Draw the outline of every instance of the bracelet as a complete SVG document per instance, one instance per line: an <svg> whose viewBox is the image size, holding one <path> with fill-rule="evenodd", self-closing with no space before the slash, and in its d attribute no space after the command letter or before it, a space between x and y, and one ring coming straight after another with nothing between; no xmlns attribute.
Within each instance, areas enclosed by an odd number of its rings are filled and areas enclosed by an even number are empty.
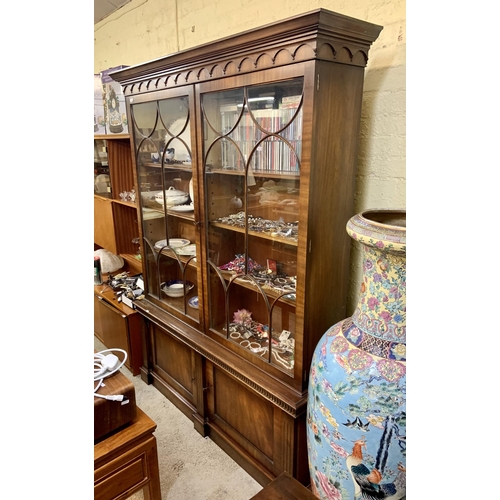
<svg viewBox="0 0 500 500"><path fill-rule="evenodd" d="M241 338L241 334L239 332L235 332L233 331L231 332L230 333L230 338L234 339L238 339Z"/></svg>
<svg viewBox="0 0 500 500"><path fill-rule="evenodd" d="M290 362L280 357L278 353L274 350L273 349L273 354L278 362L284 366L289 369L293 368L294 365L293 360Z"/></svg>
<svg viewBox="0 0 500 500"><path fill-rule="evenodd" d="M262 349L261 345L259 343L255 342L250 342L248 346L249 349L253 352L257 352Z"/></svg>
<svg viewBox="0 0 500 500"><path fill-rule="evenodd" d="M247 348L249 346L250 342L249 340L245 339L244 340L240 342L240 346L245 347L243 348ZM243 346L243 342L246 342L245 346L244 344Z"/></svg>

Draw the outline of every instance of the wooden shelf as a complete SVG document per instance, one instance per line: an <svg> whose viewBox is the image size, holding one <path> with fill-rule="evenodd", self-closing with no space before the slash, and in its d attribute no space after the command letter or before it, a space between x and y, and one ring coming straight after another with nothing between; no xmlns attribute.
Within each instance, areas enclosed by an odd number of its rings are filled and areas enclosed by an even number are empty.
<svg viewBox="0 0 500 500"><path fill-rule="evenodd" d="M164 169L175 170L183 171L192 172L192 167L191 165L177 164L167 164L163 164ZM160 169L162 165L160 163L154 162L141 162L140 165L141 166Z"/></svg>
<svg viewBox="0 0 500 500"><path fill-rule="evenodd" d="M286 238L283 238L275 236L262 232L248 231L248 235L255 237L273 241L275 242L297 247L299 241ZM210 224L211 226L221 228L230 231L240 233L245 233L245 228L229 225L212 221Z"/></svg>
<svg viewBox="0 0 500 500"><path fill-rule="evenodd" d="M296 306L296 302L295 298L285 297L288 295L295 295L297 292L289 291L279 291L270 287L265 285L261 285L262 289L268 297L274 300L279 297L282 293L284 294L280 299L280 301L294 307ZM259 290L256 284L250 280L244 279L237 279L236 284L243 287L254 290ZM239 275L231 271L219 270L220 272L227 282L236 276L240 276L240 278L243 278L243 275Z"/></svg>
<svg viewBox="0 0 500 500"><path fill-rule="evenodd" d="M104 140L123 139L130 139L130 135L128 134L97 134L99 135L94 135L94 140Z"/></svg>
<svg viewBox="0 0 500 500"><path fill-rule="evenodd" d="M117 199L113 199L114 202L123 206L125 206L135 209L133 210L137 210L137 206L136 202L119 200Z"/></svg>
<svg viewBox="0 0 500 500"><path fill-rule="evenodd" d="M239 176L252 175L255 177L260 177L281 179L285 179L300 180L300 174L289 173L285 171L282 172L269 170L252 170L247 173L243 170L229 169L215 169L211 169L206 171L207 174L211 174L230 175Z"/></svg>
<svg viewBox="0 0 500 500"><path fill-rule="evenodd" d="M137 247L131 240L141 236L138 222L139 218L137 210L138 200L134 202L121 200L118 194L126 191L137 190L135 183L135 178L129 134L119 134L111 135L94 135L94 140L106 140L111 193L94 194L94 244L122 257L126 263L125 268L136 274L142 273L142 262L134 256Z"/></svg>

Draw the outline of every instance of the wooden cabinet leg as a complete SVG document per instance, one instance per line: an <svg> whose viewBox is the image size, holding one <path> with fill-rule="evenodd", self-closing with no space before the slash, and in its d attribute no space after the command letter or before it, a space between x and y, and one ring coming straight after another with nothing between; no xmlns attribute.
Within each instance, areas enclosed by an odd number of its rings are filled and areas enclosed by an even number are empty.
<svg viewBox="0 0 500 500"><path fill-rule="evenodd" d="M162 500L161 493L160 480L158 460L156 439L153 435L153 440L151 449L148 452L148 462L149 468L150 480L146 487L143 489L144 499L147 500Z"/></svg>

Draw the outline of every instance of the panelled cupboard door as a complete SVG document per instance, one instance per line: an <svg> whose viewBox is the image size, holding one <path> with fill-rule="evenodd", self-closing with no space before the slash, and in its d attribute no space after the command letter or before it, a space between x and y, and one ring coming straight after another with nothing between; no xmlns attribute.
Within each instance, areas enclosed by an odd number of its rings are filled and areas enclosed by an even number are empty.
<svg viewBox="0 0 500 500"><path fill-rule="evenodd" d="M305 412L298 416L292 416L254 390L252 390L227 373L211 363L206 363L207 387L206 393L208 426L210 430L210 437L225 448L224 441L229 440L236 444L242 454L246 456L246 463L234 457L250 474L263 484L284 470L290 471L303 482L307 484L308 476L306 441L304 426ZM229 449L229 455L233 455Z"/></svg>
<svg viewBox="0 0 500 500"><path fill-rule="evenodd" d="M159 376L163 378L166 383L174 388L178 394L179 394L194 407L195 403L194 395L195 391L194 383L195 379L195 369L192 351L183 344L179 342L164 330L155 325L151 325L153 342L154 342L154 353L153 361L155 369Z"/></svg>

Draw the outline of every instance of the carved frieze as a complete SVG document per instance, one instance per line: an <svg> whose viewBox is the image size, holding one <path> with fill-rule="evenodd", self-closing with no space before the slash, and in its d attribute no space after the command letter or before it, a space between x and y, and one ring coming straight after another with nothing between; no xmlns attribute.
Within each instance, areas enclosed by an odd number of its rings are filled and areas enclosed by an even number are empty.
<svg viewBox="0 0 500 500"><path fill-rule="evenodd" d="M374 30L373 25L321 9L317 11L235 35L142 64L130 67L112 74L113 78L121 83L125 95L136 95L146 92L171 88L279 67L315 59L363 67L367 64L369 47L377 35L379 30Z"/></svg>

